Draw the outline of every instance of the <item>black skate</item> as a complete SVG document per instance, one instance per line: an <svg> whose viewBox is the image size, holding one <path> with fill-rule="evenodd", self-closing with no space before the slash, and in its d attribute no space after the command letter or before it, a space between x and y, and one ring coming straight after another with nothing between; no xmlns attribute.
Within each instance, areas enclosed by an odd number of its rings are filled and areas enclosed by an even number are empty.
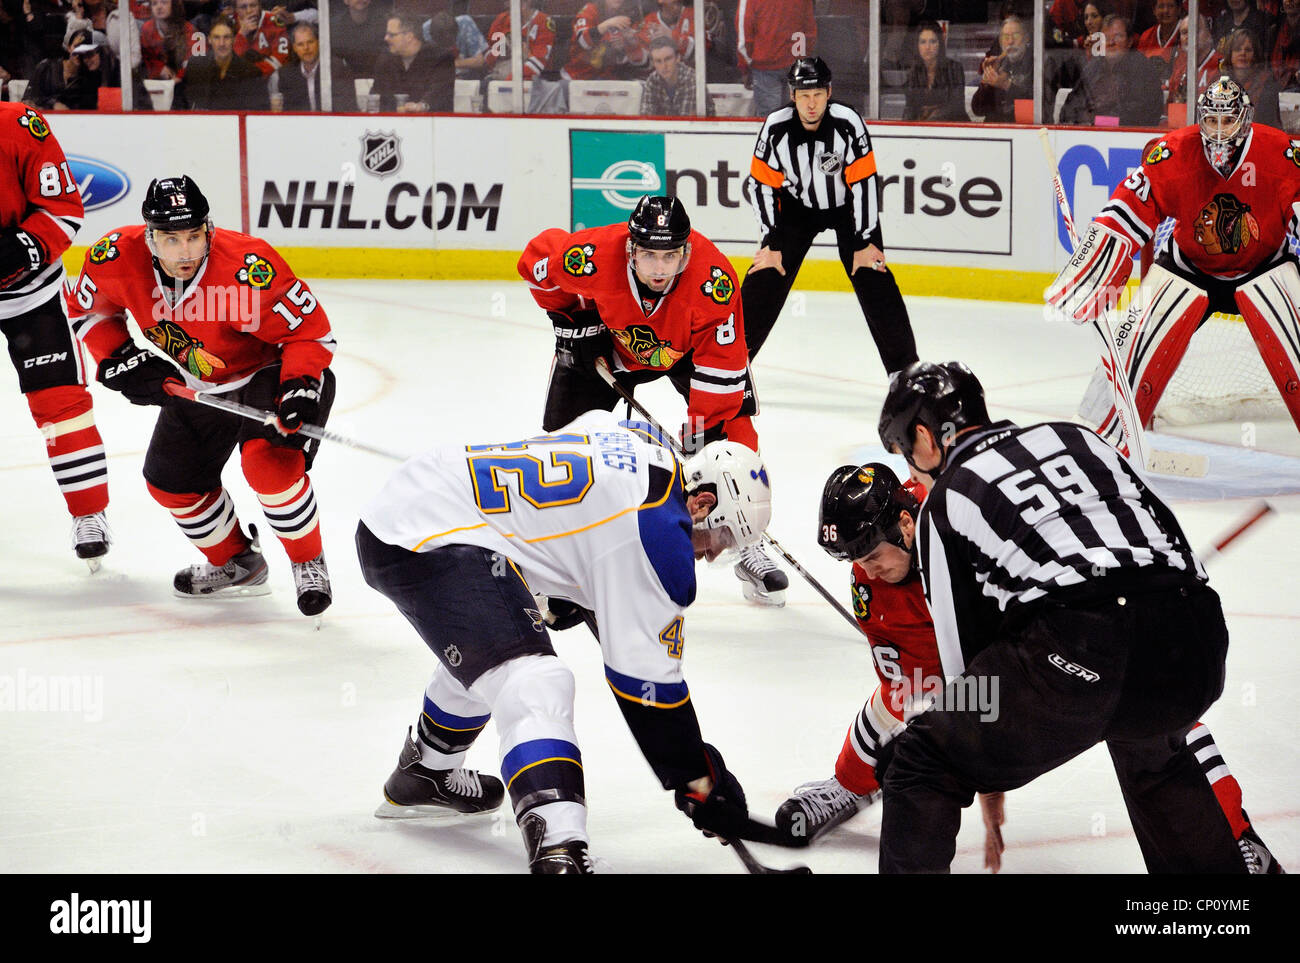
<svg viewBox="0 0 1300 963"><path fill-rule="evenodd" d="M520 828L523 835L530 866L530 873L542 875L577 874L595 874L595 867L586 842L579 840L572 840L543 847L542 843L546 830L546 820L534 813L527 813L520 822Z"/></svg>
<svg viewBox="0 0 1300 963"><path fill-rule="evenodd" d="M1249 873L1254 874L1269 875L1286 874L1271 852L1251 824L1237 841ZM1249 818L1243 811L1243 817Z"/></svg>
<svg viewBox="0 0 1300 963"><path fill-rule="evenodd" d="M504 786L500 780L468 769L434 770L420 765L421 753L413 732L408 729L408 736L397 767L384 785L385 802L376 809L375 816L381 818L410 818L488 813L497 810L504 797Z"/></svg>
<svg viewBox="0 0 1300 963"><path fill-rule="evenodd" d="M743 593L746 599L768 606L781 607L786 603L785 592L789 583L787 575L768 557L761 544L756 544L742 550L739 561L734 567L735 574L742 582Z"/></svg>
<svg viewBox="0 0 1300 963"><path fill-rule="evenodd" d="M74 550L77 556L86 561L92 573L98 571L101 564L100 559L106 554L113 540L111 530L107 524L105 511L74 517L72 536Z"/></svg>
<svg viewBox="0 0 1300 963"><path fill-rule="evenodd" d="M183 598L237 597L266 595L270 593L267 564L261 552L256 527L249 525L250 546L244 552L235 556L223 566L216 566L206 563L191 566L178 572L174 578L174 594Z"/></svg>
<svg viewBox="0 0 1300 963"><path fill-rule="evenodd" d="M332 603L332 594L327 567L322 553L312 560L301 563L292 563L291 567L297 593L297 605L302 614L308 616L319 616Z"/></svg>
<svg viewBox="0 0 1300 963"><path fill-rule="evenodd" d="M794 794L778 807L774 820L777 828L801 845L808 845L827 832L851 818L881 797L879 791L858 795L843 787L835 777L828 780L806 783L796 788Z"/></svg>

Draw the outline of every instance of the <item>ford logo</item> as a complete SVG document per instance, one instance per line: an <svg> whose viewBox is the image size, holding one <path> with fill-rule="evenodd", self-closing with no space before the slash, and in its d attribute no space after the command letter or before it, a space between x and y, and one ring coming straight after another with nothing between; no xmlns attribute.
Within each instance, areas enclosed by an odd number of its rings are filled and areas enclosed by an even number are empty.
<svg viewBox="0 0 1300 963"><path fill-rule="evenodd" d="M86 212L106 207L115 203L127 195L130 189L130 182L125 172L105 162L82 156L68 154L67 160L74 179L79 187Z"/></svg>

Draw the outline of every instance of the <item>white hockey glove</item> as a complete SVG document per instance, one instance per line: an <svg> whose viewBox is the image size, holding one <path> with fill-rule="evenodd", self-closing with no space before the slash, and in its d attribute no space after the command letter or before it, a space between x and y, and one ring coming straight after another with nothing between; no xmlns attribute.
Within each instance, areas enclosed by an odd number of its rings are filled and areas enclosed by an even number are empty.
<svg viewBox="0 0 1300 963"><path fill-rule="evenodd" d="M1123 291L1132 269L1132 259L1137 247L1132 240L1096 222L1092 222L1067 265L1045 291L1045 299L1057 312L1076 324L1085 324L1093 321L1114 307Z"/></svg>

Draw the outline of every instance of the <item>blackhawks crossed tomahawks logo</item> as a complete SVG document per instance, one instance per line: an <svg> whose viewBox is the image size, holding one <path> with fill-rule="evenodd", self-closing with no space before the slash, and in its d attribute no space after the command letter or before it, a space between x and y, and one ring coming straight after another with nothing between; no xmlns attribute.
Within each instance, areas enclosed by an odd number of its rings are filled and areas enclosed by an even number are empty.
<svg viewBox="0 0 1300 963"><path fill-rule="evenodd" d="M41 141L48 137L51 131L43 117L35 111L29 108L18 120L19 125L24 127L36 140Z"/></svg>
<svg viewBox="0 0 1300 963"><path fill-rule="evenodd" d="M120 232L113 232L97 240L90 250L89 257L93 264L102 264L116 258L119 252L116 243L120 238Z"/></svg>
<svg viewBox="0 0 1300 963"><path fill-rule="evenodd" d="M563 255L563 268L566 273L576 277L587 277L595 274L597 270L596 266L592 260L595 250L594 245L587 244L583 245L575 245L566 250Z"/></svg>
<svg viewBox="0 0 1300 963"><path fill-rule="evenodd" d="M727 273L718 267L714 266L710 268L710 277L701 286L702 293L711 298L717 304L724 305L729 302L735 291L734 282Z"/></svg>
<svg viewBox="0 0 1300 963"><path fill-rule="evenodd" d="M264 257L248 252L243 258L245 266L236 273L237 280L259 290L264 289L269 286L274 279L276 273L274 268Z"/></svg>

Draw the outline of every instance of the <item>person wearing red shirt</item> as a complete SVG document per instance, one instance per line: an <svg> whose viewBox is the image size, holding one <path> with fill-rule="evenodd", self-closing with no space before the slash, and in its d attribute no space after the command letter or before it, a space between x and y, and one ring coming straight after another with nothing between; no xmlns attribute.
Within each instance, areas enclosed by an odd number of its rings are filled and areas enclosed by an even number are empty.
<svg viewBox="0 0 1300 963"><path fill-rule="evenodd" d="M554 20L538 9L534 0L522 0L521 7L521 38L526 50L523 66L524 80L533 80L547 68L556 37ZM510 50L511 32L510 14L508 10L495 17L489 31L485 65L491 77L504 80L511 79L511 54Z"/></svg>
<svg viewBox="0 0 1300 963"><path fill-rule="evenodd" d="M276 20L271 13L262 10L261 0L235 0L238 29L234 44L234 56L246 59L267 78L287 62L290 52L290 42L285 25Z"/></svg>
<svg viewBox="0 0 1300 963"><path fill-rule="evenodd" d="M764 118L786 104L790 98L786 83L786 73L797 58L813 56L816 52L817 27L813 0L740 0L736 16L739 54L743 69L750 75L754 96L754 115Z"/></svg>
<svg viewBox="0 0 1300 963"><path fill-rule="evenodd" d="M185 67L190 57L205 52L206 45L192 23L185 18L183 7L178 0L150 0L151 17L140 27L143 76L153 79L177 79L183 77Z"/></svg>
<svg viewBox="0 0 1300 963"><path fill-rule="evenodd" d="M243 472L291 561L299 608L306 616L320 615L333 599L322 549L318 507L308 472L318 444L298 431L305 424L324 424L334 397L334 376L328 368L335 346L327 316L313 293L270 246L258 238L211 226L208 201L188 176L152 181L143 206L144 224L111 230L88 250L80 277L64 286L65 299L74 328L98 361L98 381L136 404L162 406L143 465L148 489L208 561L177 572L173 583L176 595L187 598L267 594L268 569L258 546L255 527L245 536L220 476L227 460L238 445ZM263 424L174 397L168 381L275 414ZM125 322L129 311L152 347L143 349L132 338Z"/></svg>
<svg viewBox="0 0 1300 963"><path fill-rule="evenodd" d="M1155 0L1153 11L1157 23L1139 35L1135 48L1149 58L1158 58L1169 64L1175 53L1179 49L1178 30L1180 11L1178 0Z"/></svg>
<svg viewBox="0 0 1300 963"><path fill-rule="evenodd" d="M641 45L648 50L651 41L660 36L669 36L675 41L680 57L689 64L693 57L694 47L694 9L684 9L682 0L659 0L659 10L646 15L641 24L639 30Z"/></svg>

